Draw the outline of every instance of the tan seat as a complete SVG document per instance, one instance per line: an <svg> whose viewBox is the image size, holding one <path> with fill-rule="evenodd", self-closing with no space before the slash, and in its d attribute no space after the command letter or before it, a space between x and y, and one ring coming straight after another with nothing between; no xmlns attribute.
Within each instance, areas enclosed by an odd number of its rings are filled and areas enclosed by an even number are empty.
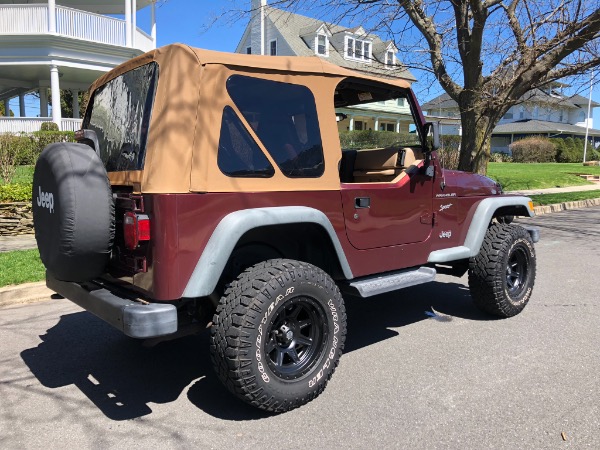
<svg viewBox="0 0 600 450"><path fill-rule="evenodd" d="M419 149L415 149L408 147L388 147L379 149L364 149L357 152L353 175L353 182L357 183L372 182L389 182L396 181L405 171L409 167L419 164L424 157L423 153ZM398 160L401 153L404 156L402 161Z"/></svg>

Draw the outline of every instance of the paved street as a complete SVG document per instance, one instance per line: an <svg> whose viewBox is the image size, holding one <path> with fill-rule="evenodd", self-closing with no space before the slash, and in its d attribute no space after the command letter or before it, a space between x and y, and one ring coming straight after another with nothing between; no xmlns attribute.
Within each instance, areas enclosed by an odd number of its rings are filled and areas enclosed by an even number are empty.
<svg viewBox="0 0 600 450"><path fill-rule="evenodd" d="M464 278L438 277L439 281L371 299L347 299L349 330L345 356L324 394L306 406L279 416L261 413L237 401L221 387L210 366L206 335L187 338L146 349L137 341L128 339L66 300L53 300L0 310L0 447L5 448L246 448L308 449L313 448L498 448L515 449L600 448L600 297L597 283L600 266L600 207L544 215L531 221L540 227L542 239L537 245L538 275L532 301L521 315L508 320L492 320L472 307ZM450 320L435 320L424 313L432 308Z"/></svg>

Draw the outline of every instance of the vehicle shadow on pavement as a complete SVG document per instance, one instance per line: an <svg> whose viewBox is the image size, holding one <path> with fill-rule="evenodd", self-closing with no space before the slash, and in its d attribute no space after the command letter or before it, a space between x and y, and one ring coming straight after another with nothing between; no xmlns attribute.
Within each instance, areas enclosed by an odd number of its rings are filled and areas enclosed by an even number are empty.
<svg viewBox="0 0 600 450"><path fill-rule="evenodd" d="M365 299L358 297L344 296L348 319L348 331L344 352L348 353L390 338L397 336L398 332L394 329L425 320L439 321L441 326L455 318L471 320L496 320L498 319L482 312L474 305L467 286L457 283L446 283L432 282Z"/></svg>
<svg viewBox="0 0 600 450"><path fill-rule="evenodd" d="M33 374L43 386L54 389L73 384L107 417L116 421L138 418L152 413L151 403L163 404L176 401L187 388L187 397L191 403L208 414L224 420L253 420L266 418L270 415L238 400L223 387L212 369L209 352L208 332L161 343L152 348L143 347L142 341L127 338L86 311L62 316L57 324L40 337L42 341L38 346L21 352L21 357ZM490 317L479 313L472 304L468 291L463 285L450 283L431 283L368 299L347 297L348 331L345 352L350 352L398 335L396 328L431 318L424 313L432 307L441 314L475 320L486 320Z"/></svg>

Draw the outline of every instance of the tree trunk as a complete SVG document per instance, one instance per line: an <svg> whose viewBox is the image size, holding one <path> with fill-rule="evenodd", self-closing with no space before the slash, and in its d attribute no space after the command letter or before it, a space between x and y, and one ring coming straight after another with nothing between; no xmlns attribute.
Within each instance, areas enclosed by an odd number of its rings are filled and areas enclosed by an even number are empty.
<svg viewBox="0 0 600 450"><path fill-rule="evenodd" d="M459 170L477 173L485 175L487 171L487 165L490 158L491 148L491 134L495 124L492 124L489 118L476 111L470 110L461 114L462 131L460 157L459 164Z"/></svg>

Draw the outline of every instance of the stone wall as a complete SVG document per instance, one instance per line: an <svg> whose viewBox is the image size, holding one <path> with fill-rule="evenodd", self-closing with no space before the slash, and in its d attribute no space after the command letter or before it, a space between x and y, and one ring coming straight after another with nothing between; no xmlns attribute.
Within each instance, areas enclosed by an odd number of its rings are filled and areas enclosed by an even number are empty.
<svg viewBox="0 0 600 450"><path fill-rule="evenodd" d="M7 236L27 234L33 234L34 232L33 226L32 207L30 202L19 202L17 203L0 203L0 236Z"/></svg>

